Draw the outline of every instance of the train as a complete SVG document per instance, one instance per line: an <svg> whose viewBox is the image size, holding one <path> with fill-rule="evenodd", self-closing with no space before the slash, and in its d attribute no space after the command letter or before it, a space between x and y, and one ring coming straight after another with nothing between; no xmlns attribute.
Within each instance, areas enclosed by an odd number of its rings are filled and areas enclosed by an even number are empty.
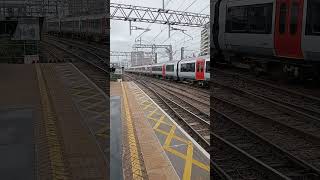
<svg viewBox="0 0 320 180"><path fill-rule="evenodd" d="M46 26L48 34L53 35L60 36L69 37L77 39L86 40L102 43L107 43L107 35L108 37L107 31L108 27L107 26L107 22L106 15L88 15L84 16L72 17L67 17L59 19L55 18L53 19L47 20L47 26Z"/></svg>
<svg viewBox="0 0 320 180"><path fill-rule="evenodd" d="M320 0L222 0L217 0L211 4L212 8L211 15L211 44L211 48L212 56L216 63L221 62L231 63L235 64L240 63L247 64L249 68L256 72L266 72L287 77L292 77L301 79L319 79L320 67L320 4Z"/></svg>
<svg viewBox="0 0 320 180"><path fill-rule="evenodd" d="M151 76L163 79L168 79L178 81L184 81L191 82L198 85L203 86L207 86L210 79L210 55L205 55L207 56L203 56L192 58L188 58L176 61L170 61L162 63L158 63L150 65L136 66L125 69L125 72L133 73L142 75Z"/></svg>

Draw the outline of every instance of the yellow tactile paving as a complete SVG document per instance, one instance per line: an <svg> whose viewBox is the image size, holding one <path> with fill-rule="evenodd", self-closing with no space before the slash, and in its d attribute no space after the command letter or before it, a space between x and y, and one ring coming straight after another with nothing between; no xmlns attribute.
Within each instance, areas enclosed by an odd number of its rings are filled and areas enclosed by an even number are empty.
<svg viewBox="0 0 320 180"><path fill-rule="evenodd" d="M135 99L134 95L131 91L127 91L127 95L129 103L129 107L131 111L132 115L132 119L134 123L135 131L138 143L139 143L140 150L144 165L146 174L146 179L153 180L178 180L180 179L166 153L159 141L155 133L152 128L146 120L145 117L144 112ZM129 84L124 83L126 88Z"/></svg>
<svg viewBox="0 0 320 180"><path fill-rule="evenodd" d="M132 173L133 179L143 179L142 176L142 169L140 164L138 151L137 147L137 143L135 137L134 129L130 111L129 107L128 102L127 94L124 86L122 82L121 81L123 99L125 111L125 116L127 127L128 139L128 143L130 144L129 148L131 160Z"/></svg>
<svg viewBox="0 0 320 180"><path fill-rule="evenodd" d="M137 86L132 82L130 85L130 90L135 94L135 98L145 112L147 113L146 116L151 122L152 120L154 125L153 127L154 131L161 134L165 136L165 141L163 147L165 151L179 157L184 160L184 167L182 179L187 180L191 179L192 175L193 165L198 167L208 173L208 180L209 178L209 162L201 162L193 158L195 148L193 142L187 138L183 136L176 134L177 130L177 126L169 120L166 116ZM173 140L177 140L183 143L187 146L186 152L181 152L173 148L172 148L171 144ZM169 128L165 129L160 129L161 125L165 125Z"/></svg>
<svg viewBox="0 0 320 180"><path fill-rule="evenodd" d="M55 116L49 99L48 90L46 87L45 79L44 78L39 64L36 64L36 69L39 86L41 97L41 102L43 114L43 119L45 122L45 128L47 140L50 147L49 151L49 155L51 166L51 174L53 179L61 179L66 180L64 179L69 179L69 175L67 173L63 158L61 146L56 130L56 116Z"/></svg>

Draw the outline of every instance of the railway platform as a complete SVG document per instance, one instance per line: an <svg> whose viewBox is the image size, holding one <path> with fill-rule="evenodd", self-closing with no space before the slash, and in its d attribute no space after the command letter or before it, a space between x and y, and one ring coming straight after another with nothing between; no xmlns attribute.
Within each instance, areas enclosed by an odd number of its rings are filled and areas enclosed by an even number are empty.
<svg viewBox="0 0 320 180"><path fill-rule="evenodd" d="M105 170L108 169L106 154L107 149L103 149L108 142L106 142L107 136L106 124L108 115L107 96L71 64L31 64L27 65L5 64L0 64L0 82L4 84L0 86L0 160L0 169L1 179L72 179L76 180L81 179L107 179L108 175Z"/></svg>
<svg viewBox="0 0 320 180"><path fill-rule="evenodd" d="M210 158L208 153L196 142L162 109L146 94L133 82L111 82L110 86L111 88L110 94L111 98L122 97L121 106L123 137L123 165L125 179L135 177L142 177L139 179L181 179L185 180L190 179L210 179ZM112 135L113 129L110 130Z"/></svg>

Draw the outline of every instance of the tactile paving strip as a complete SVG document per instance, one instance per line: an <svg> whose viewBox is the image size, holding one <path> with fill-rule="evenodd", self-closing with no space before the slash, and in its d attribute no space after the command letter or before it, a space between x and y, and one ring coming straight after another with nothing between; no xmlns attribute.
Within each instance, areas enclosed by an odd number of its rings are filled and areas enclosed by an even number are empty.
<svg viewBox="0 0 320 180"><path fill-rule="evenodd" d="M39 64L37 64L36 69L39 86L41 97L41 101L43 117L47 141L49 147L48 151L50 162L51 172L49 172L48 176L52 177L54 179L68 179L71 177L68 173L66 162L64 161L63 154L62 146L61 141L57 132L58 127L57 122L57 118L54 112L54 110L50 102L49 97L47 86L42 72Z"/></svg>
<svg viewBox="0 0 320 180"><path fill-rule="evenodd" d="M135 84L132 81L129 85L130 89L135 95L137 101L140 105L145 113L146 118L152 127L173 165L180 178L184 180L193 179L210 179L210 162L208 154L203 152L205 151L197 146L187 137L176 124L172 122L165 113L163 113L159 107L155 105L153 101Z"/></svg>
<svg viewBox="0 0 320 180"><path fill-rule="evenodd" d="M129 106L128 97L125 86L121 83L122 95L123 102L122 111L125 113L122 113L123 117L122 116L123 122L123 146L124 152L123 156L124 166L124 179L129 180L127 179L142 180L148 180L148 176L145 168L138 142L136 135L134 124L132 118L132 114L131 110Z"/></svg>
<svg viewBox="0 0 320 180"><path fill-rule="evenodd" d="M70 90L70 93L74 102L78 109L86 124L89 128L96 141L100 148L103 153L103 157L106 161L110 158L105 154L107 154L109 132L108 109L107 103L109 102L107 95L102 91L71 64L60 64L56 65L56 69L64 83Z"/></svg>

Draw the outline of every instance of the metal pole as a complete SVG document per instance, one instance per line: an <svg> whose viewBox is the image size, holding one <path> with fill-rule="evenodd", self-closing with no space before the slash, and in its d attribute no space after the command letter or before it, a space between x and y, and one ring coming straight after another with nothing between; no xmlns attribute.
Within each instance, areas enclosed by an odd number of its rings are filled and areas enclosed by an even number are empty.
<svg viewBox="0 0 320 180"><path fill-rule="evenodd" d="M130 35L131 37L131 21L129 21L129 23Z"/></svg>
<svg viewBox="0 0 320 180"><path fill-rule="evenodd" d="M172 49L172 45L170 45L169 48L169 61L172 61L173 60Z"/></svg>
<svg viewBox="0 0 320 180"><path fill-rule="evenodd" d="M184 47L181 47L181 61L184 57Z"/></svg>
<svg viewBox="0 0 320 180"><path fill-rule="evenodd" d="M163 11L165 8L164 1L166 0L163 0Z"/></svg>

